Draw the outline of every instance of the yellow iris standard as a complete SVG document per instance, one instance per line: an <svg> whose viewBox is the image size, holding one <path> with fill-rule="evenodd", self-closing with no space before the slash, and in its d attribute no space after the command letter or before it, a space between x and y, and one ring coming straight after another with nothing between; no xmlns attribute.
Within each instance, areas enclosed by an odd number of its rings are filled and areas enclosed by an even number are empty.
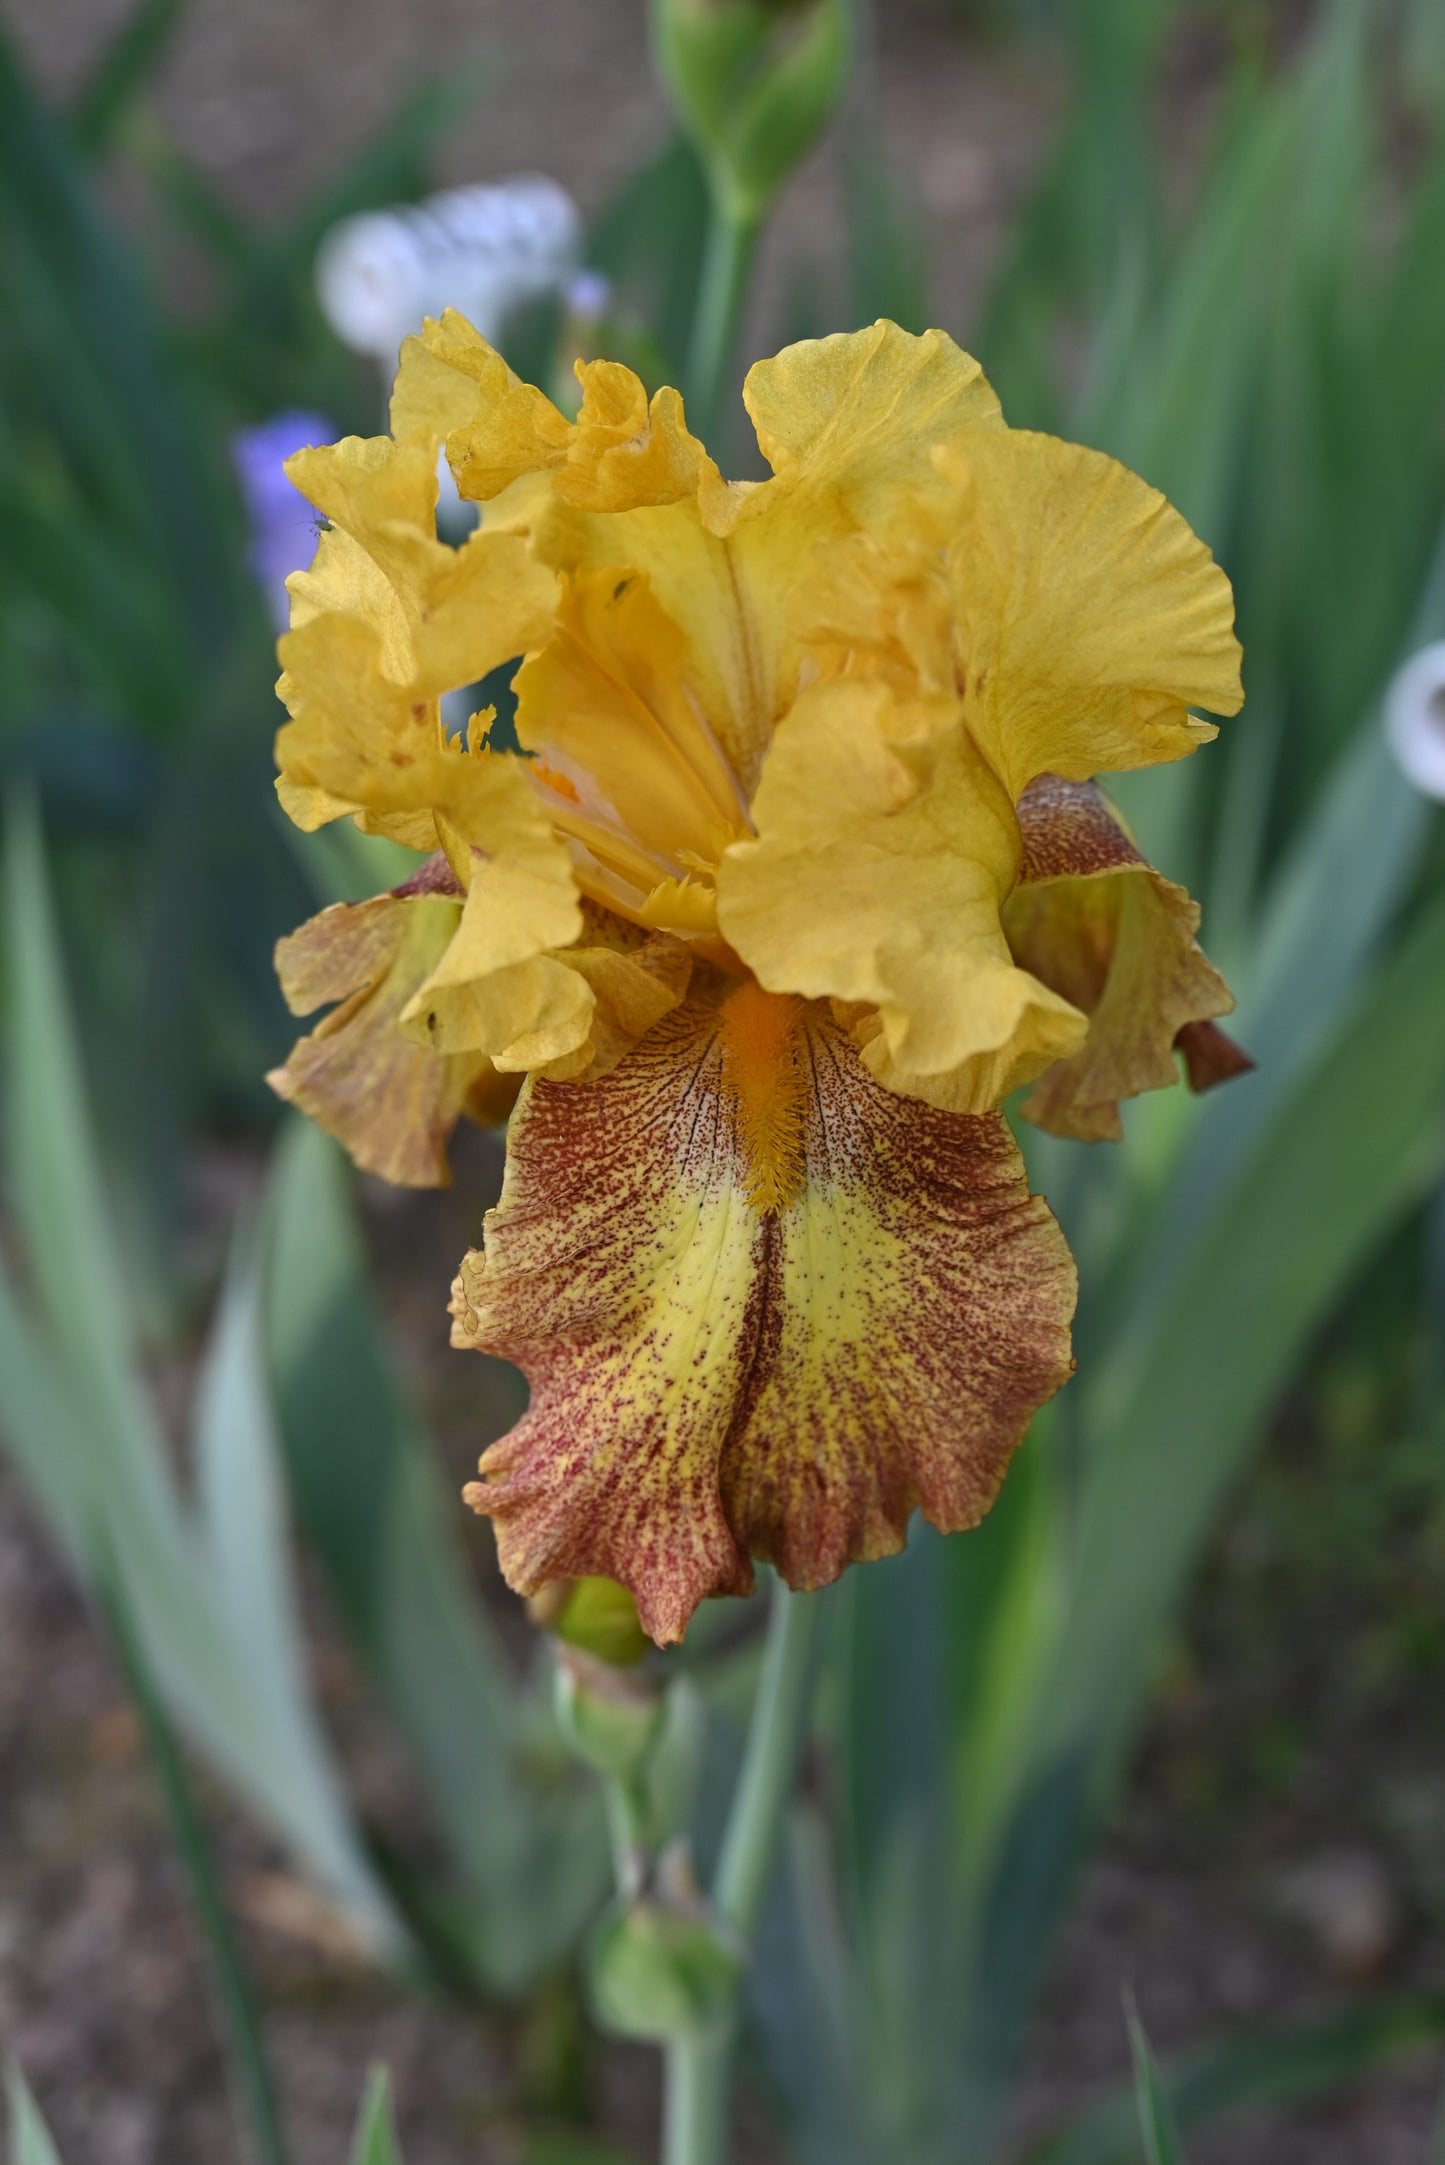
<svg viewBox="0 0 1445 2165"><path fill-rule="evenodd" d="M1162 496L1100 454L1007 427L977 364L938 331L912 338L891 324L793 347L752 369L744 395L771 478L729 484L687 428L681 398L605 361L581 365L582 409L570 420L452 313L404 348L388 437L298 453L288 470L329 521L282 644L281 800L305 828L345 815L422 853L415 878L370 902L327 910L280 946L282 981L297 1011L339 1002L272 1079L376 1171L421 1185L441 1179L456 1117L504 1118L521 1079L502 1198L454 1291L455 1340L516 1359L532 1383L528 1414L486 1454L470 1499L495 1519L503 1568L519 1591L603 1573L630 1587L653 1637L678 1638L700 1598L748 1588L755 1556L807 1587L900 1545L915 1506L949 1530L983 1515L1032 1412L1068 1375L1074 1267L997 1108L1026 1084L1025 1114L1066 1135L1117 1134L1119 1099L1176 1077L1176 1044L1200 1081L1240 1063L1213 1023L1231 999L1194 942L1198 910L1142 860L1092 777L1188 754L1241 699L1229 583ZM512 663L519 753L489 747L490 712L448 737L440 697ZM443 450L482 523L459 549L435 537L436 467Z"/></svg>

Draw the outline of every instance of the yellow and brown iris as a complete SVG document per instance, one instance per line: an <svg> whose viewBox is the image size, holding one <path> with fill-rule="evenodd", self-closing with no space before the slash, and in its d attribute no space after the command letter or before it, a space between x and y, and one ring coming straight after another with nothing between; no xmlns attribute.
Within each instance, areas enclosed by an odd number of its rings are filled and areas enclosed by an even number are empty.
<svg viewBox="0 0 1445 2165"><path fill-rule="evenodd" d="M1092 777L1183 756L1215 733L1189 706L1231 714L1241 699L1229 584L1163 497L1101 454L1008 427L976 363L939 332L913 338L891 324L793 347L752 369L744 395L771 478L730 484L686 427L681 400L604 361L581 366L582 407L570 420L452 313L404 348L388 436L299 453L288 471L328 520L282 645L281 799L303 828L345 815L425 854L414 879L368 902L328 909L280 946L282 984L297 1011L339 1002L272 1080L372 1169L401 1182L441 1182L456 1117L503 1118L519 1085L502 1196L454 1288L455 1340L517 1361L531 1381L530 1410L486 1455L469 1500L495 1520L503 1571L519 1591L599 1573L629 1585L651 1636L675 1640L703 1596L748 1589L756 1556L805 1587L901 1545L914 1507L948 1530L986 1512L1032 1412L1068 1376L1074 1265L997 1108L1025 1084L1024 1115L1067 1136L1117 1135L1119 1099L1175 1079L1178 1044L1196 1081L1217 1079L1237 1056L1212 1025L1231 997L1194 942L1196 907L1141 859ZM439 698L515 661L517 752L488 748L489 712L449 738ZM436 466L441 449L482 523L458 549L435 537Z"/></svg>

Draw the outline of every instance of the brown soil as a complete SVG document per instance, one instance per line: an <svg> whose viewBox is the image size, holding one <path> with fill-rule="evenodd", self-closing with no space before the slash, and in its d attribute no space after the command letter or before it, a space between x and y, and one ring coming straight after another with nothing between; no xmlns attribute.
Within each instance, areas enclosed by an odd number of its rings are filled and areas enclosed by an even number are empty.
<svg viewBox="0 0 1445 2165"><path fill-rule="evenodd" d="M666 136L670 123L646 55L647 0L310 0L301 8L286 0L193 0L158 85L154 109L183 148L238 206L263 221L283 215L364 143L417 79L477 54L485 62L486 88L436 151L437 184L483 179L523 169L551 172L571 188L588 214ZM940 322L959 328L1045 144L1063 88L1056 70L999 43L961 38L954 0L888 0L879 6L877 96L900 176L924 220ZM791 281L836 256L843 130L795 177L768 243L762 306L770 319ZM6 14L43 86L59 100L74 96L126 8L123 0L7 0Z"/></svg>

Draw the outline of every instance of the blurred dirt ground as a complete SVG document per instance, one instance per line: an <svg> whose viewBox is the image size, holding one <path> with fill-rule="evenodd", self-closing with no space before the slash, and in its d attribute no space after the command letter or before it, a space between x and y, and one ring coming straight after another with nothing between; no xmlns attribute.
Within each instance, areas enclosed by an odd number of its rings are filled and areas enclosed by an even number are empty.
<svg viewBox="0 0 1445 2165"><path fill-rule="evenodd" d="M1424 1636L1403 1650L1391 1639L1420 1510L1406 1495L1376 1529L1382 1561L1354 1567L1310 1548L1320 1440L1285 1435L1218 1549L1136 1779L1085 1882L1030 2053L1017 2131L1032 2136L1127 2066L1119 1994L1131 1983L1160 2053L1226 2028L1252 2030L1346 2004L1359 1989L1445 1988L1445 1777L1439 1727L1441 1597L1408 1582ZM134 1723L96 1636L8 1477L0 1483L0 2044L19 2053L70 2165L226 2165L238 2155L201 1947ZM437 180L481 178L529 165L557 173L592 210L666 129L644 51L645 0L193 0L160 84L159 116L237 203L262 218L282 213L364 140L419 72L480 46L491 56L493 89L439 151ZM653 2145L657 2087L651 2057L591 2043L565 1991L520 2024L427 2004L352 1966L328 1941L274 1856L209 1792L227 1877L259 1976L288 2119L302 2165L340 2165L368 2061L393 2067L408 2165L519 2165L539 2110L574 2112L640 2162ZM924 218L940 320L965 333L981 281L1047 140L1062 88L1036 61L978 36L962 39L945 0L883 0L878 86L889 139ZM1426 2165L1440 2092L1438 2056L1425 2055L1321 2108L1259 2116L1190 2144L1195 2165ZM457 1247L453 1202L388 1208L382 1253L414 1260L390 1289L402 1347L458 1481L471 1458L441 1312ZM5 17L52 95L71 95L126 10L125 0L5 0ZM317 1683L368 1804L405 1814L405 1785L341 1651L321 1632ZM770 250L775 285L804 251L826 258L839 205L836 147L816 156L792 190ZM751 2113L744 2147L755 2165L777 2155Z"/></svg>
<svg viewBox="0 0 1445 2165"><path fill-rule="evenodd" d="M180 144L239 207L262 220L282 215L365 143L418 78L475 55L485 80L476 105L437 148L437 183L477 180L524 169L543 169L567 183L589 215L670 130L646 51L646 0L349 0L192 0L158 83L155 111ZM881 0L876 96L903 180L924 228L941 322L958 329L1044 146L1064 86L1040 61L994 39L960 38L953 0ZM73 96L126 12L128 0L5 0L4 13L44 87L59 100ZM761 284L771 295L806 262L833 258L839 219L839 142L819 150L793 182L765 250Z"/></svg>

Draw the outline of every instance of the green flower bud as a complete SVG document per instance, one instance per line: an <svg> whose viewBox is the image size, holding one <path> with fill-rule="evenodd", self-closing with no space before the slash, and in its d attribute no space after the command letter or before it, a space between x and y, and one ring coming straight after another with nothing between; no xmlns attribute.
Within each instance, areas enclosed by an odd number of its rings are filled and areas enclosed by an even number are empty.
<svg viewBox="0 0 1445 2165"><path fill-rule="evenodd" d="M571 1581L561 1606L549 1626L562 1640L614 1666L625 1667L638 1663L653 1645L640 1626L634 1598L628 1589L609 1577L589 1576Z"/></svg>
<svg viewBox="0 0 1445 2165"><path fill-rule="evenodd" d="M789 172L809 150L837 106L847 79L850 45L848 0L655 0L654 41L658 65L682 119L709 168L715 192L735 220L746 225L759 220Z"/></svg>
<svg viewBox="0 0 1445 2165"><path fill-rule="evenodd" d="M587 1979L594 2013L600 2024L619 2035L657 2043L695 2036L724 2022L734 2004L744 1970L743 1949L710 1914L693 1878L684 1852L676 1851L663 1859L654 1885L629 1902L616 1902L604 1915L592 1935L587 1954Z"/></svg>
<svg viewBox="0 0 1445 2165"><path fill-rule="evenodd" d="M578 1648L559 1644L556 1650L555 1701L558 1724L570 1748L581 1759L606 1777L626 1781L641 1771L661 1726L665 1706L661 1692L643 1678L615 1667Z"/></svg>

